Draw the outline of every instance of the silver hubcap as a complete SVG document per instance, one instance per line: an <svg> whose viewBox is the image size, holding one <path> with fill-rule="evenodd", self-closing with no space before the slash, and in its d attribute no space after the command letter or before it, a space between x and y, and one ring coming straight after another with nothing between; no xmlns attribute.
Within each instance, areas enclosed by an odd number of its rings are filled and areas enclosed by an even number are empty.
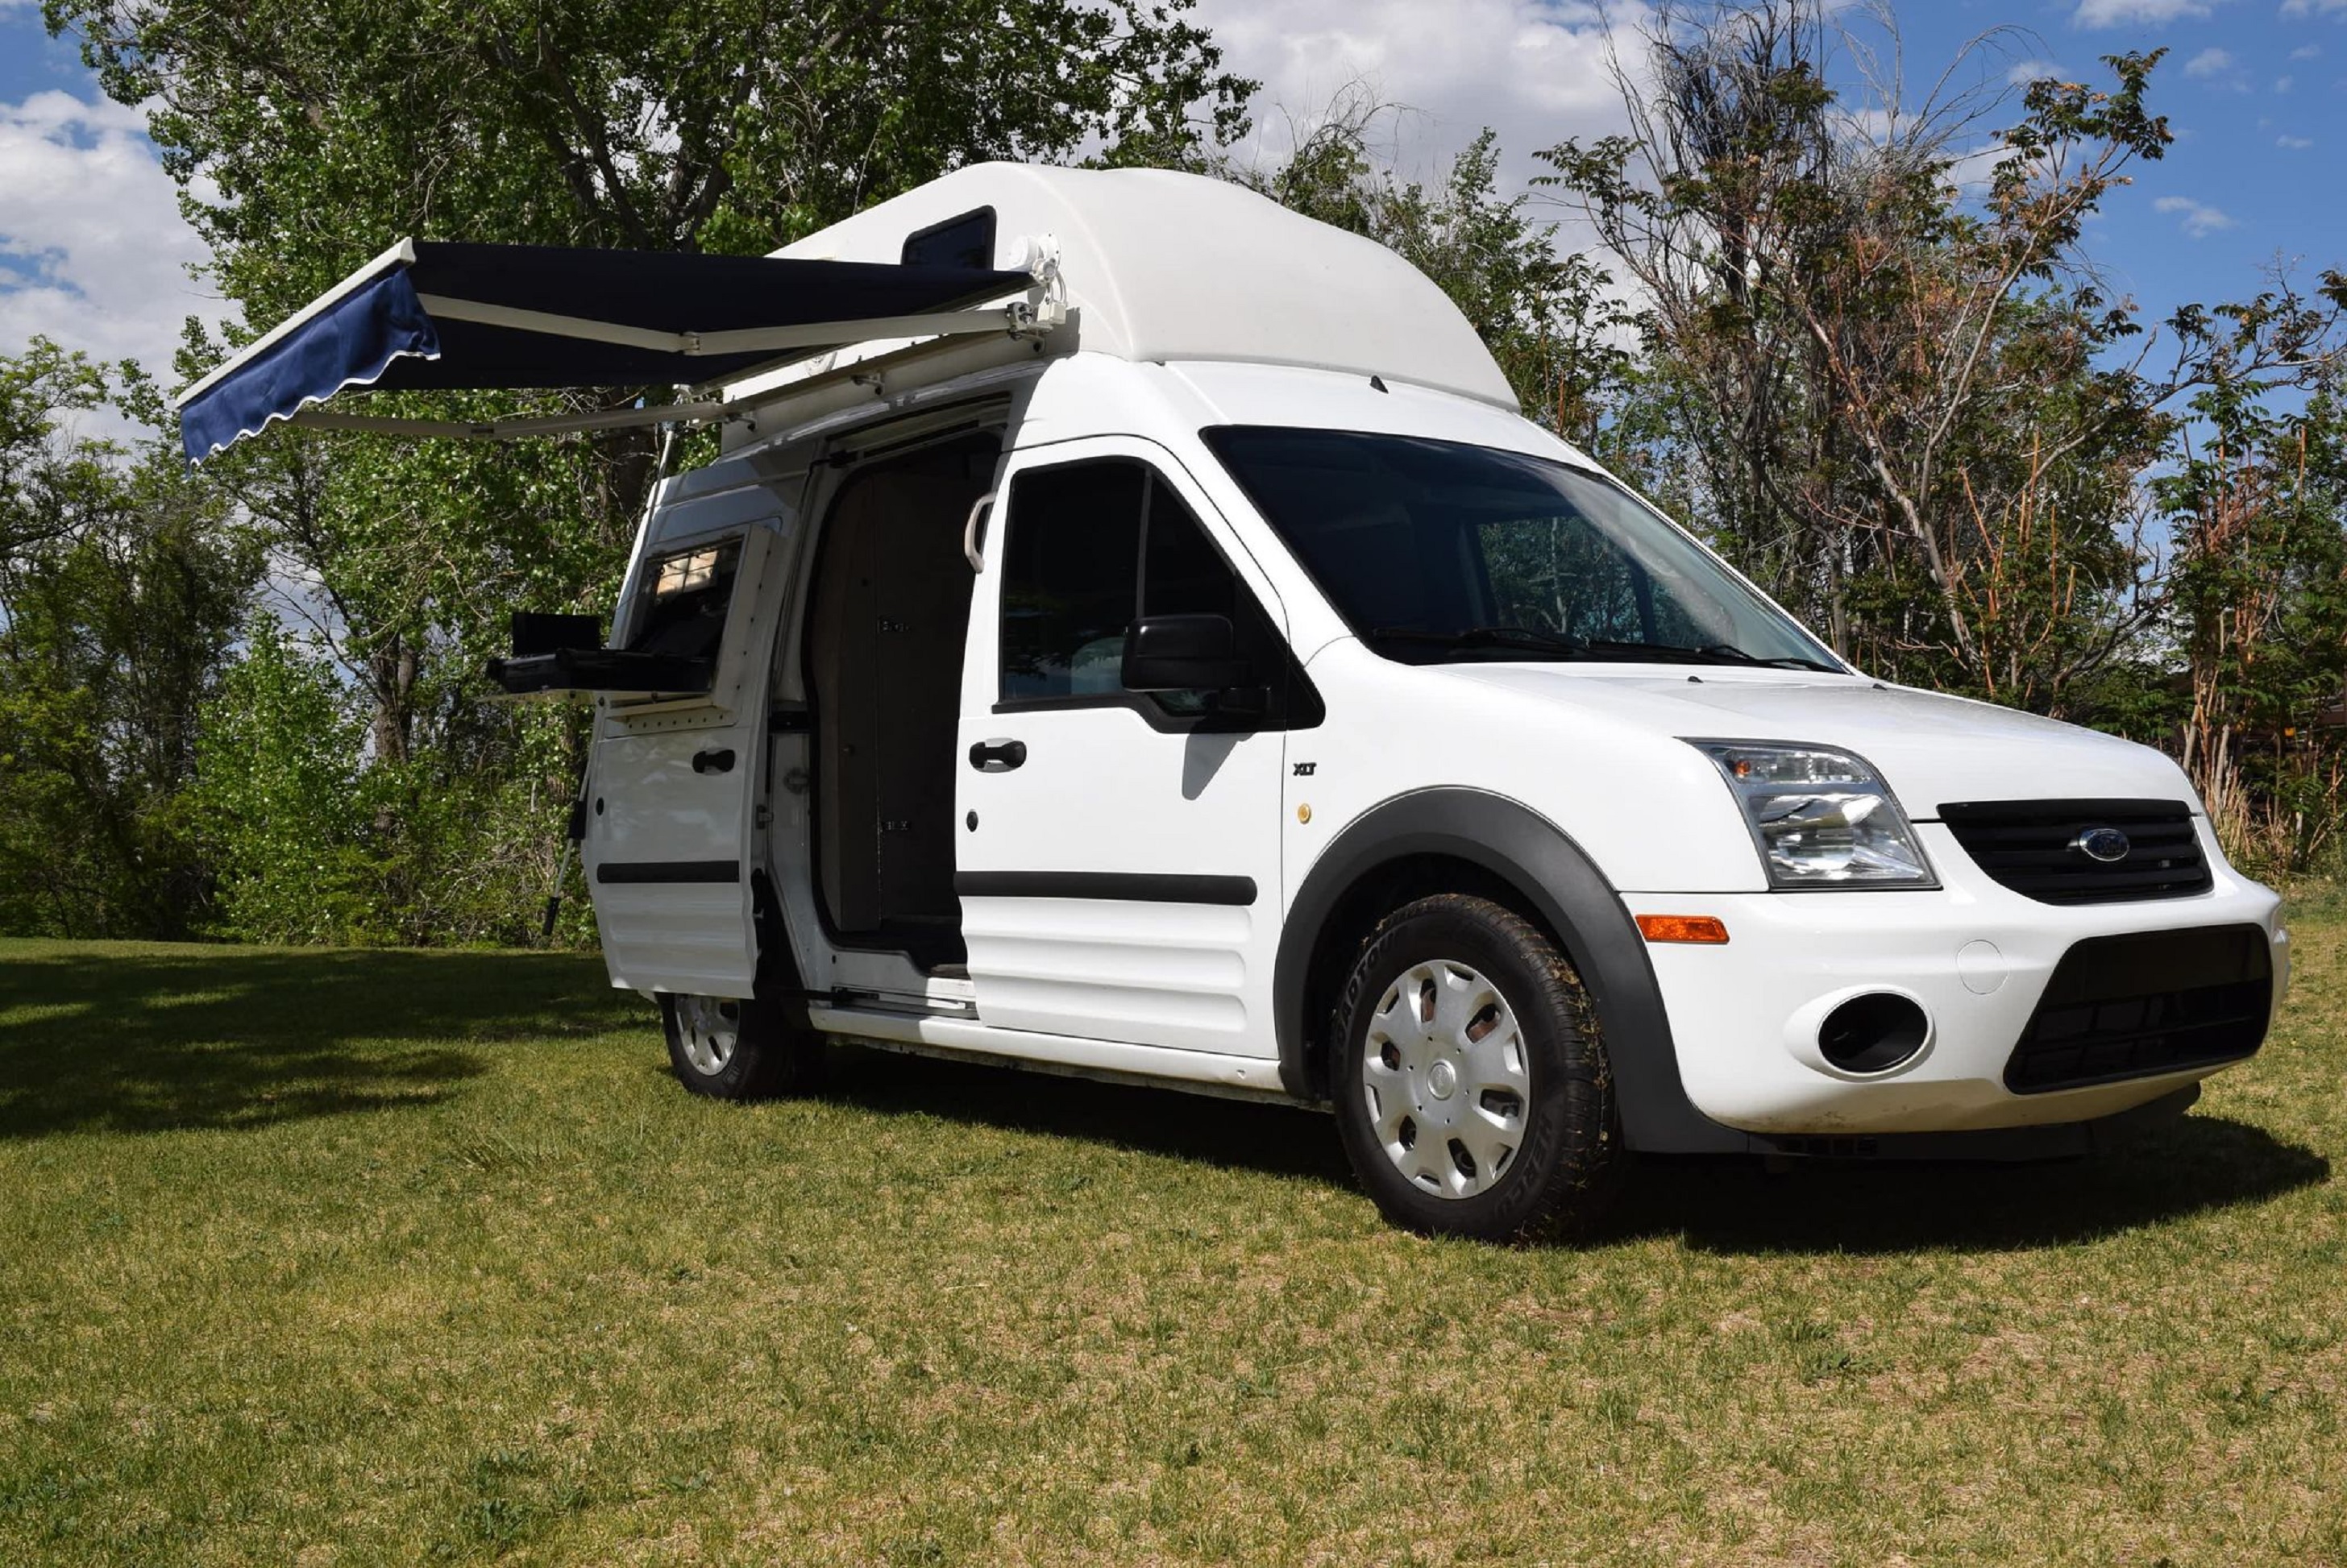
<svg viewBox="0 0 2347 1568"><path fill-rule="evenodd" d="M694 1071L712 1076L723 1071L733 1055L739 1040L740 1003L734 999L681 995L675 1001L676 1023L683 1052Z"/></svg>
<svg viewBox="0 0 2347 1568"><path fill-rule="evenodd" d="M1409 1180L1430 1194L1466 1199L1487 1190L1505 1174L1524 1135L1531 1086L1522 1033L1506 999L1491 981L1465 963L1440 960L1416 965L1392 982L1370 1021L1362 1055L1362 1084L1370 1122L1387 1155Z"/></svg>

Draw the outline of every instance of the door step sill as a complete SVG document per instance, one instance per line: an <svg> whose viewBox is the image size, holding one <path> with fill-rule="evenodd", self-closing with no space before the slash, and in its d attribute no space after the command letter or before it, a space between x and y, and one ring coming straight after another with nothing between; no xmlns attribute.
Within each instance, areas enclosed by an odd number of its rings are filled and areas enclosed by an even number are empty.
<svg viewBox="0 0 2347 1568"><path fill-rule="evenodd" d="M819 1000L810 1009L813 1027L846 1043L1102 1081L1174 1089L1225 1098L1289 1104L1310 1104L1287 1093L1279 1084L1276 1061L993 1028L969 1018L934 1010L907 1011L865 1005L824 1007Z"/></svg>
<svg viewBox="0 0 2347 1568"><path fill-rule="evenodd" d="M969 981L934 981L930 992L920 994L836 989L826 996L810 999L820 1008L827 1001L833 1009L856 1012L872 1011L905 1018L976 1019L974 985Z"/></svg>

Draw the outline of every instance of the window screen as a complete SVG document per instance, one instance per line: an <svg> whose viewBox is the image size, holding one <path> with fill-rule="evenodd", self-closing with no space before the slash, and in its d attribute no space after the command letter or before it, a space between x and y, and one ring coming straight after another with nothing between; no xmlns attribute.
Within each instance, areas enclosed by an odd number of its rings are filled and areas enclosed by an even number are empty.
<svg viewBox="0 0 2347 1568"><path fill-rule="evenodd" d="M671 552L647 561L641 579L640 610L628 649L686 658L714 658L722 639L740 557L741 542L736 539Z"/></svg>
<svg viewBox="0 0 2347 1568"><path fill-rule="evenodd" d="M1125 633L1137 614L1217 613L1232 618L1245 634L1261 616L1189 508L1162 477L1143 465L1127 460L1105 460L1028 471L1013 480L1007 509L1001 624L1001 697L1008 702L1121 694ZM1187 713L1202 706L1183 694L1159 694L1161 707Z"/></svg>

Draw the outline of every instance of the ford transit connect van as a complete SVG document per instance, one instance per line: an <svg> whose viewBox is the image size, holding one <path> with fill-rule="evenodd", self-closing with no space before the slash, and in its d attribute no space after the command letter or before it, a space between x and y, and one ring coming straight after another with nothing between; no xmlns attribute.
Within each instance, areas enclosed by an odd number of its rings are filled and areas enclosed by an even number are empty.
<svg viewBox="0 0 2347 1568"><path fill-rule="evenodd" d="M1229 186L1181 174L985 166L962 170L780 251L793 277L927 280L929 294L816 327L681 333L692 351L749 343L687 415L723 424L723 456L658 484L610 630L525 620L505 684L593 702L595 739L577 825L611 980L658 998L678 1078L719 1098L784 1092L812 1082L827 1040L1327 1106L1362 1184L1399 1224L1495 1237L1588 1217L1625 1152L2025 1157L2087 1150L2116 1129L2181 1112L2201 1077L2259 1049L2288 970L2277 897L2229 866L2186 777L2159 752L2045 719L1870 679L1586 456L1519 415L1503 375L1441 291L1388 251ZM574 335L595 303L500 305L456 294L460 248L410 247L411 264L446 365L461 322ZM939 323L956 290L980 292L981 333Z"/></svg>

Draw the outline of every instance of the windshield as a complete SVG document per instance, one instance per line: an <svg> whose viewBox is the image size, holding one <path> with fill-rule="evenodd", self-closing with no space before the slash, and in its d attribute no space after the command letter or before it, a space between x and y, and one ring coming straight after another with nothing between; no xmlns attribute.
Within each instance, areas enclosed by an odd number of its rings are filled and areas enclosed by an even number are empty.
<svg viewBox="0 0 2347 1568"><path fill-rule="evenodd" d="M1219 426L1203 432L1206 441L1357 634L1383 655L1417 663L1455 659L1589 660L1755 664L1843 671L1830 652L1627 490L1595 473L1522 453L1421 437L1271 426Z"/></svg>

